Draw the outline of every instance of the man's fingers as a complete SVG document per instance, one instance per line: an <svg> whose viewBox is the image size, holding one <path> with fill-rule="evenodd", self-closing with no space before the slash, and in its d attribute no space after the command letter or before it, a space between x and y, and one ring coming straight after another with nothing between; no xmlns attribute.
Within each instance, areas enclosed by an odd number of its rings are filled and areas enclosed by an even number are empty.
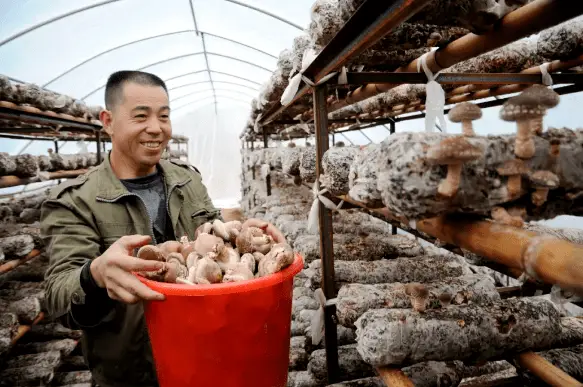
<svg viewBox="0 0 583 387"><path fill-rule="evenodd" d="M259 219L255 218L250 218L244 222L242 226L242 230L245 230L250 227L264 228L268 226L268 223Z"/></svg>
<svg viewBox="0 0 583 387"><path fill-rule="evenodd" d="M271 225L269 225L266 230L267 233L273 238L276 243L284 243L286 242L285 237L275 226Z"/></svg>
<svg viewBox="0 0 583 387"><path fill-rule="evenodd" d="M115 286L114 288L110 289L108 289L108 295L113 299L128 304L134 304L139 301L138 297L132 294L120 286Z"/></svg>
<svg viewBox="0 0 583 387"><path fill-rule="evenodd" d="M128 236L124 236L120 238L117 242L119 244L125 249L130 252L137 248L147 245L151 241L151 237L146 235L132 235Z"/></svg>
<svg viewBox="0 0 583 387"><path fill-rule="evenodd" d="M164 266L165 262L151 260L147 260L139 258L128 256L123 256L118 259L118 264L124 271L129 272L140 272L144 271L148 272L161 270Z"/></svg>
<svg viewBox="0 0 583 387"><path fill-rule="evenodd" d="M134 295L143 300L150 301L161 301L165 299L164 295L154 291L140 281L136 277L130 276L133 278L128 278L127 283L124 284L124 287L130 291Z"/></svg>

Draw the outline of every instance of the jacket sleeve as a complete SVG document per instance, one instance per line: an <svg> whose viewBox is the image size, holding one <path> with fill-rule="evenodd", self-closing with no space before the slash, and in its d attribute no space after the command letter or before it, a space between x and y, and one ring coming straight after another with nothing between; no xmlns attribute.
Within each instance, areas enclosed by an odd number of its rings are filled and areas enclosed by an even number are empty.
<svg viewBox="0 0 583 387"><path fill-rule="evenodd" d="M222 217L220 209L217 209L214 205L209 195L206 187L202 181L202 177L199 171L195 167L191 167L196 171L193 173L195 176L195 181L200 187L201 195L203 199L203 204L205 208L209 213L208 217L208 221L212 221L218 219L224 221Z"/></svg>
<svg viewBox="0 0 583 387"><path fill-rule="evenodd" d="M43 204L41 208L41 233L47 247L47 252L49 256L49 266L45 275L46 285L46 306L51 317L58 318L73 328L85 328L98 325L113 309L113 301L108 297L105 289L94 290L89 295L85 292L82 280L82 268L100 255L100 237L83 213L87 213L78 208L79 204L75 203L67 192L60 197L55 197L54 193Z"/></svg>

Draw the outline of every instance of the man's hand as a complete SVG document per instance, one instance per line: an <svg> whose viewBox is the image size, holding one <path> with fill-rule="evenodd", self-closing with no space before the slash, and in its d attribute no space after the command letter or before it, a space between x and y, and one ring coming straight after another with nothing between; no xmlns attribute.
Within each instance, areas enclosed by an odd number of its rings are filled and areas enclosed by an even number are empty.
<svg viewBox="0 0 583 387"><path fill-rule="evenodd" d="M134 257L131 255L133 250L149 243L151 238L148 236L134 235L132 236L125 236L119 239L106 250L103 255L93 260L90 265L90 272L98 286L106 288L110 298L129 304L133 304L141 300L147 300L151 301L164 300L164 296L161 294L152 290L140 281L132 272L156 271L162 269L164 262L147 260Z"/></svg>
<svg viewBox="0 0 583 387"><path fill-rule="evenodd" d="M276 243L287 243L283 234L272 224L262 220L254 218L250 218L244 222L242 226L242 231L250 227L256 227L262 229L266 234L271 236Z"/></svg>

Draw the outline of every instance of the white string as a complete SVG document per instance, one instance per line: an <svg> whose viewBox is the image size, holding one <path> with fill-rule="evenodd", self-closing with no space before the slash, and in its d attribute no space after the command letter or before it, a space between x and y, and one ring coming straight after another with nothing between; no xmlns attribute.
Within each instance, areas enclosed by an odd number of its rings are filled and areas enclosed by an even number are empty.
<svg viewBox="0 0 583 387"><path fill-rule="evenodd" d="M549 87L553 85L553 80L548 70L550 63L546 62L548 63L544 63L539 66L542 76L542 81L544 85L549 86Z"/></svg>
<svg viewBox="0 0 583 387"><path fill-rule="evenodd" d="M325 330L325 323L324 325L325 315L324 308L327 306L336 305L337 298L326 300L325 296L321 288L317 288L314 293L314 297L319 306L318 310L314 314L311 321L311 329L312 345L318 345L322 340L324 336Z"/></svg>
<svg viewBox="0 0 583 387"><path fill-rule="evenodd" d="M435 129L435 125L436 119L438 119L444 133L447 133L447 124L444 116L445 98L445 94L443 89L439 83L434 80L440 72L440 70L434 75L428 67L426 62L428 53L425 53L417 62L417 71L421 73L421 67L429 81L426 86L426 116L425 118L426 132L433 132Z"/></svg>
<svg viewBox="0 0 583 387"><path fill-rule="evenodd" d="M314 198L310 211L308 219L308 223L307 230L311 233L316 233L318 230L318 211L319 207L318 202L321 202L324 206L332 211L336 211L340 209L344 203L343 199L338 205L337 205L325 196L323 195L329 191L326 188L321 190L319 188L318 180L316 180L313 187L312 191Z"/></svg>

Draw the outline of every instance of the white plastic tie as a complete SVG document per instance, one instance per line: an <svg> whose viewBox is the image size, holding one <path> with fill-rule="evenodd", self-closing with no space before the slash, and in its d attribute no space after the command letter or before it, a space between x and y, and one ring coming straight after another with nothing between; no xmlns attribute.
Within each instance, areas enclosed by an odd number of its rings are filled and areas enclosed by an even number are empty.
<svg viewBox="0 0 583 387"><path fill-rule="evenodd" d="M41 182L50 180L50 173L45 171L40 171L36 174L40 182L41 180Z"/></svg>
<svg viewBox="0 0 583 387"><path fill-rule="evenodd" d="M539 66L541 73L542 77L542 81L544 85L549 86L549 87L553 85L553 80L548 70L550 63L546 62L548 63L544 63Z"/></svg>
<svg viewBox="0 0 583 387"><path fill-rule="evenodd" d="M344 85L348 83L347 74L347 70L346 66L343 66L340 73L338 77L338 81L337 81L339 85Z"/></svg>
<svg viewBox="0 0 583 387"><path fill-rule="evenodd" d="M317 179L313 187L313 193L314 199L310 211L308 219L308 226L307 228L310 233L316 233L318 230L318 214L319 206L318 202L320 202L327 208L333 211L339 210L344 203L344 201L341 201L338 206L332 201L323 195L329 190L325 189L319 190L319 185Z"/></svg>
<svg viewBox="0 0 583 387"><path fill-rule="evenodd" d="M425 53L417 63L417 71L421 73L421 67L429 81L426 86L426 115L425 120L426 132L433 132L435 128L436 119L438 119L442 129L443 133L447 133L447 124L444 116L445 98L445 94L442 86L434 80L440 72L439 70L435 75L429 69L426 62L428 53Z"/></svg>
<svg viewBox="0 0 583 387"><path fill-rule="evenodd" d="M323 77L319 82L315 83L315 82L303 75L305 71L318 55L313 48L309 48L304 51L302 59L302 68L297 74L290 76L288 85L284 91L280 100L282 106L288 106L294 99L297 93L302 80L311 87L317 86L326 82L339 73L337 72L333 72Z"/></svg>
<svg viewBox="0 0 583 387"><path fill-rule="evenodd" d="M271 175L270 174L270 166L267 164L262 164L261 167L260 172L261 170L261 176L263 180L266 180L267 176Z"/></svg>
<svg viewBox="0 0 583 387"><path fill-rule="evenodd" d="M312 345L317 345L321 342L324 337L325 331L325 326L324 322L325 318L325 313L324 308L327 306L335 305L337 300L336 298L326 300L325 296L321 288L317 288L314 293L314 297L317 302L319 306L318 310L314 314L311 321L311 329Z"/></svg>

